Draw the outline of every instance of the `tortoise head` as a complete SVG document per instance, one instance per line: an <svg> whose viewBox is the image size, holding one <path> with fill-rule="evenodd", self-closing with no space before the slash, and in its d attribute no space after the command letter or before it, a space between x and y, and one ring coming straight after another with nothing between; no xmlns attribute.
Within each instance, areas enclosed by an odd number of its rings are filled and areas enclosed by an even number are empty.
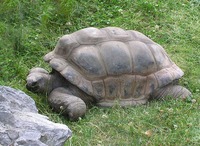
<svg viewBox="0 0 200 146"><path fill-rule="evenodd" d="M50 76L49 74L45 69L41 68L35 68L31 69L28 76L27 75L26 83L27 81L26 86L26 88L30 91L37 93L48 93L50 88L51 88L51 84L49 84L50 82Z"/></svg>

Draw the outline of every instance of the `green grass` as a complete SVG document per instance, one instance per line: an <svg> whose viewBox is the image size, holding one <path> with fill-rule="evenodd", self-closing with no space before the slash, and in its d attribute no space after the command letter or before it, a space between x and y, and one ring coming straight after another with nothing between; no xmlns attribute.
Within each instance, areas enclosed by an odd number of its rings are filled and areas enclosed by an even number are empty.
<svg viewBox="0 0 200 146"><path fill-rule="evenodd" d="M172 145L182 146L191 145L199 145L200 141L200 78L200 0L181 0L177 1L171 0L162 1L152 0L145 1L141 0L59 0L55 1L51 0L2 0L0 7L0 85L10 86L22 90L34 98L39 109L40 113L47 115L53 121L66 124L73 132L73 137L67 141L66 146L100 145L105 146L120 145L139 145L143 146ZM42 95L37 95L30 92L25 88L25 80L29 70L33 67L38 66L51 70L42 58L45 54L53 49L59 37L66 33L70 33L89 26L99 27L115 26L127 29L133 29L143 33L164 47L174 62L183 69L185 75L181 80L180 84L188 88L193 94L192 98L186 101L176 100L153 101L147 105L123 109L119 107L115 107L108 109L103 109L95 107L89 110L84 118L77 122L69 122L63 117L51 111L47 103L46 97Z"/></svg>

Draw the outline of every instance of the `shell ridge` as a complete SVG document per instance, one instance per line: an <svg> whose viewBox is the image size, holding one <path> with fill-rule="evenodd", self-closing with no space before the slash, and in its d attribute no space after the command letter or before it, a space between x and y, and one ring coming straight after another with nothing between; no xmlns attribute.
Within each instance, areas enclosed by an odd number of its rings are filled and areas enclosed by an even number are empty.
<svg viewBox="0 0 200 146"><path fill-rule="evenodd" d="M105 79L103 79L103 82L105 90L105 98L103 98L103 102L104 101L108 98L107 92L108 94L108 89L106 87Z"/></svg>
<svg viewBox="0 0 200 146"><path fill-rule="evenodd" d="M59 72L63 71L69 64L62 58L57 58L55 57L49 61L50 66Z"/></svg>
<svg viewBox="0 0 200 146"><path fill-rule="evenodd" d="M160 87L157 76L155 74L157 73L153 73L154 76L156 80L158 87Z"/></svg>
<svg viewBox="0 0 200 146"><path fill-rule="evenodd" d="M96 47L97 54L99 57L99 61L103 63L102 64L104 68L104 70L106 74L105 76L109 75L108 74L107 70L106 69L105 63L102 57L102 55L100 51L100 46L98 45L94 46Z"/></svg>
<svg viewBox="0 0 200 146"><path fill-rule="evenodd" d="M104 80L102 80L103 82L104 90L105 94L105 98L106 96L107 90L106 92L107 88L106 90L106 85ZM103 99L105 99L104 97Z"/></svg>
<svg viewBox="0 0 200 146"><path fill-rule="evenodd" d="M153 56L154 62L156 65L156 71L158 71L158 66L157 61L152 50L152 47L149 45L147 45L150 51L152 56Z"/></svg>
<svg viewBox="0 0 200 146"><path fill-rule="evenodd" d="M78 41L71 36L73 35L62 35L64 36L60 37L54 49L54 54L55 54L61 57L66 59L69 55L70 52L75 48L81 45L77 42Z"/></svg>
<svg viewBox="0 0 200 146"><path fill-rule="evenodd" d="M111 34L110 34L106 28L108 27L100 29L100 31L102 31L106 32L107 36L108 36L108 40L107 40L104 42L111 41L112 39L114 40L116 40L112 38Z"/></svg>
<svg viewBox="0 0 200 146"><path fill-rule="evenodd" d="M101 31L100 30L100 29L93 27L87 27L89 28L82 29L73 33L72 33L78 42L78 43L82 45L82 44L86 44L90 45L92 44L96 44L103 41L107 41L108 40L107 37L108 36L106 33L106 35Z"/></svg>
<svg viewBox="0 0 200 146"><path fill-rule="evenodd" d="M105 85L103 81L104 80L99 80L95 81L92 81L93 92L95 97L95 98L99 99L103 99L101 98L105 97ZM102 82L102 87L101 89L101 85L98 84L101 84ZM97 87L96 85L97 83Z"/></svg>
<svg viewBox="0 0 200 146"><path fill-rule="evenodd" d="M131 35L133 40L138 41L140 41L146 44L154 44L155 42L140 32L135 30L127 30L127 32Z"/></svg>
<svg viewBox="0 0 200 146"><path fill-rule="evenodd" d="M145 77L150 75L155 74L160 71L166 71L171 72L170 69L174 69L177 73L177 70L174 68L178 67L174 64L173 66L166 68L161 69L155 72L156 73L145 74L141 75L143 74L139 74L131 73L133 74L125 73L124 73L120 75L109 75L102 77L87 78L86 76L80 72L79 73L86 78L88 79L87 80L93 79L94 80L103 80L110 77L114 77L118 78L119 77L128 75L139 76ZM77 68L78 67L74 67L77 65L69 64L73 66L73 68ZM180 76L182 76L182 74L178 73L180 74L176 73ZM176 76L175 79L178 79ZM79 68L78 70L80 70Z"/></svg>
<svg viewBox="0 0 200 146"><path fill-rule="evenodd" d="M74 70L79 70L77 71L80 75L81 73L81 76L85 78L85 79L89 81L94 80L98 80L106 77L89 77L85 75L85 72L81 72L82 68L81 70L80 67L73 62L74 63L70 63L70 66L72 66Z"/></svg>
<svg viewBox="0 0 200 146"><path fill-rule="evenodd" d="M108 72L107 69L106 64L103 58L100 50L100 46L98 45L96 45L98 54L99 54L100 59L103 64L106 75L107 76L108 76Z"/></svg>
<svg viewBox="0 0 200 146"><path fill-rule="evenodd" d="M144 85L144 95L146 95L147 91L148 78L148 76L146 76L146 81Z"/></svg>
<svg viewBox="0 0 200 146"><path fill-rule="evenodd" d="M172 69L173 67L176 71L178 75L179 73L180 78L181 77L185 74L184 73L175 63L173 66L172 64Z"/></svg>
<svg viewBox="0 0 200 146"><path fill-rule="evenodd" d="M129 42L131 41L128 41L128 46L125 42L124 44L127 46L130 57L131 61L130 64L131 62L130 66L131 64L131 72L133 75L133 65L134 67L133 63L134 65L133 58L131 52L131 48L130 50L131 47Z"/></svg>
<svg viewBox="0 0 200 146"><path fill-rule="evenodd" d="M167 68L173 65L173 64L172 62L166 54L167 54L161 46L156 43L148 45L150 46L153 53L155 57L157 65L158 65L158 70L165 68Z"/></svg>
<svg viewBox="0 0 200 146"><path fill-rule="evenodd" d="M70 35L70 37L78 42L78 46L75 47L70 50L68 54L67 58L70 56L74 49L80 47L81 45L78 41L74 35Z"/></svg>
<svg viewBox="0 0 200 146"><path fill-rule="evenodd" d="M119 99L123 98L122 97L122 81L120 77L119 80L119 92L118 90L119 94Z"/></svg>
<svg viewBox="0 0 200 146"><path fill-rule="evenodd" d="M168 60L171 64L169 66L173 65L173 63L169 56L165 50L162 46L156 43L155 44L159 46L162 54L167 57Z"/></svg>
<svg viewBox="0 0 200 146"><path fill-rule="evenodd" d="M132 36L125 30L121 28L117 27L104 27L106 28L102 28L101 30L106 31L108 36L109 36L110 40L109 38L109 41L113 40L114 41L119 41L124 42L132 40Z"/></svg>
<svg viewBox="0 0 200 146"><path fill-rule="evenodd" d="M134 99L134 95L136 88L136 75L134 75L134 80L132 84L132 88L133 92L132 91L132 96Z"/></svg>
<svg viewBox="0 0 200 146"><path fill-rule="evenodd" d="M108 40L106 40L99 43L110 41L112 38L112 37L105 28L101 28L103 29L98 29L102 32L105 32L107 36Z"/></svg>
<svg viewBox="0 0 200 146"><path fill-rule="evenodd" d="M146 83L146 88L145 88L146 90L145 90L145 95L148 95L151 94L155 89L157 86L154 85L157 84L157 82L156 83L154 83L155 81L154 79L155 79L155 77L154 74L151 74L151 75L147 76L147 83ZM153 80L153 83L152 80ZM147 87L149 87L147 88ZM149 89L147 90L147 89ZM154 79L153 78L154 78Z"/></svg>
<svg viewBox="0 0 200 146"><path fill-rule="evenodd" d="M181 69L175 64L174 63L171 67L165 68L160 70L155 73L154 74L157 80L159 87L162 87L170 83L174 80L181 78L183 75L184 74L179 74L176 72L175 76L172 76L171 71L171 70L175 69L176 71L177 69L181 71L181 73L183 73ZM160 81L163 80L163 76L164 78L164 80L165 82ZM166 74L163 75L163 73L164 73ZM161 73L162 75L160 76Z"/></svg>
<svg viewBox="0 0 200 146"><path fill-rule="evenodd" d="M168 69L170 68L166 68L167 71L171 76L174 81L175 79L174 73L173 75L172 72Z"/></svg>

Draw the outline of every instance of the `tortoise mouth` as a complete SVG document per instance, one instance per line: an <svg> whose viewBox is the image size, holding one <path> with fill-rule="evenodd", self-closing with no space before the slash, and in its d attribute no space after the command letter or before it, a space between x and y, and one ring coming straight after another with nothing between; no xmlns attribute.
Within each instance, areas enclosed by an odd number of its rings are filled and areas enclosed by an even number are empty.
<svg viewBox="0 0 200 146"><path fill-rule="evenodd" d="M39 91L39 87L36 85L28 84L27 82L26 87L29 91L37 93Z"/></svg>

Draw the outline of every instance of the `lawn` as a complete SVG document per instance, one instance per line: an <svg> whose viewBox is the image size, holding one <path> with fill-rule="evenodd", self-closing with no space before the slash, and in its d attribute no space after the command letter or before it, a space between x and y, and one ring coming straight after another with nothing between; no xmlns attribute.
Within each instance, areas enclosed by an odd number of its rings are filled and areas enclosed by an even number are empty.
<svg viewBox="0 0 200 146"><path fill-rule="evenodd" d="M73 132L73 136L66 142L66 146L112 146L116 145L149 146L175 146L173 145L182 146L190 145L197 146L200 142L200 50L200 0L179 0L177 1L171 0L162 1L152 0L57 0L1 0L0 11L0 85L10 86L22 90L34 99L41 114L47 115L53 121L68 125ZM140 31L164 47L170 57L185 73L184 77L180 80L180 84L186 87L192 92L193 96L185 101L179 100L168 99L160 101L153 101L145 105L123 109L117 106L109 109L105 109L94 107L88 110L86 116L77 122L71 122L58 114L54 113L48 105L46 96L29 92L25 87L27 74L32 67L40 66L50 71L49 65L43 61L42 57L54 48L59 37L90 26L100 28L108 26L113 26Z"/></svg>

